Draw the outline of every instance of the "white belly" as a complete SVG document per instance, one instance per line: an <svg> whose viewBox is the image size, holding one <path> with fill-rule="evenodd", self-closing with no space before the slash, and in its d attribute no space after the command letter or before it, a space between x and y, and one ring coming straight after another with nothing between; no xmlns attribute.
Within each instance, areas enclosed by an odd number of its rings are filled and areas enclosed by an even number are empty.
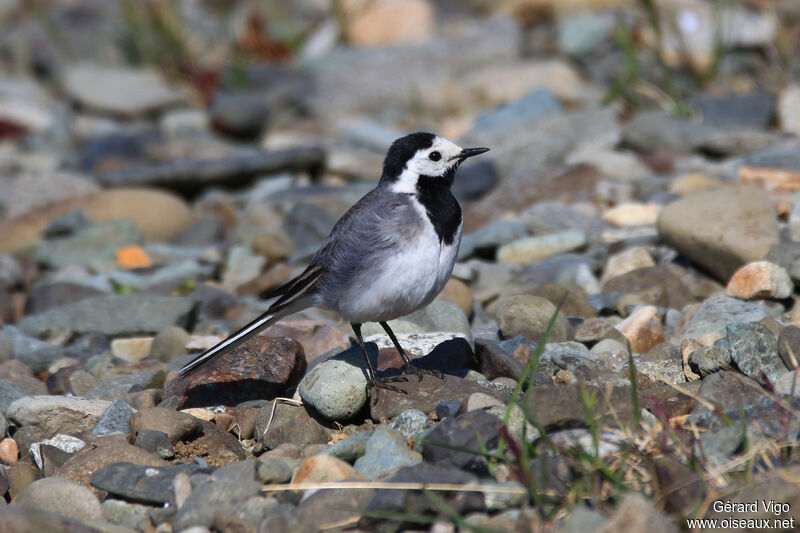
<svg viewBox="0 0 800 533"><path fill-rule="evenodd" d="M415 242L410 243L391 258L383 259L380 265L375 265L360 276L360 283L356 283L345 292L337 303L335 309L346 320L357 323L385 321L406 315L432 302L444 287L451 274L457 255L462 233L461 227L451 245L441 243L432 227Z"/></svg>

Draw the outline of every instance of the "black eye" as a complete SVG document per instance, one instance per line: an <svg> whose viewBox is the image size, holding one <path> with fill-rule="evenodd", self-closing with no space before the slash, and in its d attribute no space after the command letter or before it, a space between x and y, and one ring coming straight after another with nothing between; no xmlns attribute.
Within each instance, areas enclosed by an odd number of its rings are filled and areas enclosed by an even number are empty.
<svg viewBox="0 0 800 533"><path fill-rule="evenodd" d="M440 152L436 151L434 151L429 154L429 159L433 161L437 161L441 160L441 156Z"/></svg>

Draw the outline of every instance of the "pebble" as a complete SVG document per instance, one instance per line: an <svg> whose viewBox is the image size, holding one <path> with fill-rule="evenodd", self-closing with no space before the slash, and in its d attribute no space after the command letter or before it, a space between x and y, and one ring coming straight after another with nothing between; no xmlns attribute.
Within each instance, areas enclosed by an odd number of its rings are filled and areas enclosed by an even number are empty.
<svg viewBox="0 0 800 533"><path fill-rule="evenodd" d="M26 487L16 498L16 503L24 507L40 511L48 511L66 515L84 522L105 521L102 505L90 490L72 481L57 477L36 480Z"/></svg>
<svg viewBox="0 0 800 533"><path fill-rule="evenodd" d="M9 437L0 439L0 462L4 465L12 466L16 464L19 457L18 446L15 440Z"/></svg>
<svg viewBox="0 0 800 533"><path fill-rule="evenodd" d="M661 211L661 206L657 204L625 203L616 206L605 211L602 216L602 220L619 227L637 226L655 224Z"/></svg>
<svg viewBox="0 0 800 533"><path fill-rule="evenodd" d="M565 316L551 303L543 298L527 295L516 295L502 298L497 302L496 313L502 336L507 339L521 334L529 340L538 341L543 339L552 318L556 314L555 320L547 338L547 342L559 342L569 339L569 325Z"/></svg>
<svg viewBox="0 0 800 533"><path fill-rule="evenodd" d="M52 269L59 269L74 265L81 266L90 266L94 268L106 266L110 267L116 265L117 251L123 247L141 243L142 239L141 232L128 220L119 220L90 226L72 235L56 239L50 239L43 242L37 249L34 256L38 262Z"/></svg>
<svg viewBox="0 0 800 533"><path fill-rule="evenodd" d="M779 241L776 213L768 197L758 189L744 186L731 186L693 195L668 205L664 208L658 221L658 233L665 242L701 266L709 270L721 280L726 281L743 264L762 259Z"/></svg>
<svg viewBox="0 0 800 533"><path fill-rule="evenodd" d="M317 455L304 460L291 476L291 483L307 483L336 482L346 480L353 480L364 479L364 475L348 463L332 455Z"/></svg>
<svg viewBox="0 0 800 533"><path fill-rule="evenodd" d="M59 396L26 396L15 401L7 408L6 415L12 421L21 426L28 425L34 425L51 434L63 427L73 426L89 430L94 427L111 403L106 400Z"/></svg>
<svg viewBox="0 0 800 533"><path fill-rule="evenodd" d="M645 353L655 346L664 341L664 331L660 316L656 307L652 306L643 306L638 309L621 322L615 326L628 340L633 351L637 353Z"/></svg>
<svg viewBox="0 0 800 533"><path fill-rule="evenodd" d="M569 230L567 231L532 237L526 237L504 244L497 249L496 258L499 263L510 263L524 265L530 264L553 256L572 251L582 247L588 242L585 232L578 230Z"/></svg>
<svg viewBox="0 0 800 533"><path fill-rule="evenodd" d="M412 439L431 426L427 416L422 411L411 409L399 414L389 425L389 427L398 431L407 439Z"/></svg>
<svg viewBox="0 0 800 533"><path fill-rule="evenodd" d="M328 420L345 421L350 419L363 408L367 400L366 388L367 381L363 368L365 364L360 348L356 346L329 359L318 364L305 375L298 386L298 391L305 404L312 407Z"/></svg>
<svg viewBox="0 0 800 533"><path fill-rule="evenodd" d="M377 427L365 444L365 453L354 464L355 471L369 479L374 479L392 470L405 466L411 466L422 463L422 455L418 452L409 450L406 437L398 431L387 427Z"/></svg>
<svg viewBox="0 0 800 533"><path fill-rule="evenodd" d="M154 455L163 459L170 459L174 458L175 454L173 446L169 436L162 431L147 429L141 429L136 432L134 446L153 453Z"/></svg>
<svg viewBox="0 0 800 533"><path fill-rule="evenodd" d="M261 408L257 418L253 437L261 443L266 449L271 450L278 448L281 444L288 443L302 448L314 444L326 444L330 439L329 432L312 417L308 414L305 408L278 402L273 411L272 403Z"/></svg>
<svg viewBox="0 0 800 533"><path fill-rule="evenodd" d="M730 347L731 359L737 366L741 372L759 382L763 382L765 378L774 384L778 376L786 371L786 367L778 355L777 340L773 334L761 323L734 323L726 325L726 339Z"/></svg>
<svg viewBox="0 0 800 533"><path fill-rule="evenodd" d="M778 265L767 261L756 261L745 265L736 270L728 282L725 292L730 296L747 300L769 298L781 299L789 297L792 293L794 287L789 275L785 269Z"/></svg>
<svg viewBox="0 0 800 533"><path fill-rule="evenodd" d="M605 265L601 279L601 284L616 277L624 275L638 269L652 267L656 266L653 258L649 250L644 247L633 247L609 256Z"/></svg>
<svg viewBox="0 0 800 533"><path fill-rule="evenodd" d="M772 248L763 260L779 266L786 270L790 277L794 280L800 280L800 243L792 242L781 243Z"/></svg>
<svg viewBox="0 0 800 533"><path fill-rule="evenodd" d="M155 71L118 67L103 67L88 63L71 65L63 74L62 80L63 88L69 96L81 104L99 111L120 115L138 115L176 105L184 100L182 93L166 83Z"/></svg>
<svg viewBox="0 0 800 533"><path fill-rule="evenodd" d="M141 430L156 430L167 434L173 444L179 441L190 441L202 434L203 430L202 421L188 414L164 408L141 409L130 417L130 433L135 436Z"/></svg>
<svg viewBox="0 0 800 533"><path fill-rule="evenodd" d="M796 136L800 136L800 87L796 84L790 84L781 91L778 98L777 108L778 120L780 129L785 132L794 134Z"/></svg>
<svg viewBox="0 0 800 533"><path fill-rule="evenodd" d="M130 427L130 419L136 411L122 399L118 399L113 401L103 413L97 423L91 430L92 435L103 436L117 433L128 434Z"/></svg>
<svg viewBox="0 0 800 533"><path fill-rule="evenodd" d="M426 462L439 467L453 466L466 469L480 461L479 456L447 447L435 445L439 443L469 450L479 450L482 445L491 450L498 442L498 418L481 410L475 410L453 418L446 418L435 427L427 436L423 448L422 455Z"/></svg>

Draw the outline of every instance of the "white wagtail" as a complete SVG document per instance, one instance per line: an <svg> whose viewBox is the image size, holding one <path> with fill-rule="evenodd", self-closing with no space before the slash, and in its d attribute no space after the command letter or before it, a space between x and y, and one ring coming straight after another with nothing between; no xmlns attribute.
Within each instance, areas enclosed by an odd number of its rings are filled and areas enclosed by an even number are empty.
<svg viewBox="0 0 800 533"><path fill-rule="evenodd" d="M366 351L361 332L362 322L379 322L388 335L405 362L401 373L416 373L422 380L422 373L432 373L443 378L440 373L424 371L414 366L387 323L391 319L406 315L432 302L444 287L451 274L457 255L462 233L462 211L450 190L456 170L465 159L486 152L488 148L461 148L449 140L433 134L418 132L393 141L384 161L383 172L379 184L345 213L313 257L307 269L298 276L274 291L279 297L264 314L185 365L179 372L184 376L212 358L233 348L284 316L312 306L335 311L350 323L366 361L369 377L368 388L399 390L385 382L398 379L378 379Z"/></svg>

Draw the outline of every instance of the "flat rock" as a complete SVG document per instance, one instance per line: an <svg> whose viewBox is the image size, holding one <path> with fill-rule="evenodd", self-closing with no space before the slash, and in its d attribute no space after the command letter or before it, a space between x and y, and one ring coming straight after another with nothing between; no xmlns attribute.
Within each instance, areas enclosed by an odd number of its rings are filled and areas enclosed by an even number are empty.
<svg viewBox="0 0 800 533"><path fill-rule="evenodd" d="M165 397L173 395L179 397L179 408L201 407L223 405L233 406L248 400L265 399L273 399L289 388L297 385L306 368L306 361L302 346L296 341L291 339L255 336L234 349L220 355L207 363L186 377L178 377L168 382L165 387Z"/></svg>
<svg viewBox="0 0 800 533"><path fill-rule="evenodd" d="M142 69L103 66L87 63L70 66L63 74L62 82L65 92L73 99L85 106L99 111L122 115L138 115L162 109L183 102L184 98L182 93L169 85L154 71Z"/></svg>
<svg viewBox="0 0 800 533"><path fill-rule="evenodd" d="M632 305L652 305L680 310L686 305L694 301L690 291L679 277L665 267L654 266L639 268L610 279L603 283L602 290L603 294L610 294L619 293L623 295L623 301L628 302Z"/></svg>
<svg viewBox="0 0 800 533"><path fill-rule="evenodd" d="M56 432L60 427L73 426L81 427L88 430L95 426L111 402L103 400L60 396L27 396L13 402L8 408L6 413L9 419L20 425L34 425L51 434Z"/></svg>
<svg viewBox="0 0 800 533"><path fill-rule="evenodd" d="M571 426L577 424L583 425L587 423L587 415L580 398L580 387L578 383L553 386L535 386L531 394L528 406L534 419L545 428ZM630 389L626 387L614 387L608 397L605 391L592 386L585 386L587 394L597 393L598 402L594 409L594 417L596 421L616 426L620 423L630 424L633 419L633 409Z"/></svg>
<svg viewBox="0 0 800 533"><path fill-rule="evenodd" d="M34 255L37 262L54 269L59 269L74 265L80 266L111 265L116 265L116 253L118 249L127 246L141 244L142 236L139 230L130 222L126 220L119 220L91 226L69 236L48 240L38 247Z"/></svg>
<svg viewBox="0 0 800 533"><path fill-rule="evenodd" d="M740 373L733 371L723 370L706 376L702 381L697 394L724 412L736 405L744 405L754 401L765 393L756 381ZM708 407L702 403L696 402L693 411L695 413L709 411Z"/></svg>
<svg viewBox="0 0 800 533"><path fill-rule="evenodd" d="M727 281L737 268L748 262L762 259L779 241L776 213L767 195L758 189L745 186L731 186L693 195L666 206L660 215L657 226L659 234L665 242L701 266L709 270L722 280Z"/></svg>
<svg viewBox="0 0 800 533"><path fill-rule="evenodd" d="M36 337L46 337L60 331L68 330L77 333L87 333L98 332L111 336L130 336L156 332L168 325L188 326L189 316L195 304L191 299L181 297L128 294L102 296L89 298L33 316L28 316L21 321L20 328L27 334Z"/></svg>
<svg viewBox="0 0 800 533"><path fill-rule="evenodd" d="M408 409L414 409L427 413L433 411L438 403L445 401L460 401L465 402L472 393L482 392L498 396L502 398L502 394L457 376L448 375L445 380L424 374L422 381L418 381L416 377L410 375L408 382L398 382L392 384L405 392L405 394L388 390L380 390L377 403L370 403L370 415L372 419L377 421L383 418L392 419Z"/></svg>
<svg viewBox="0 0 800 533"><path fill-rule="evenodd" d="M91 485L116 497L135 502L161 505L172 502L174 498L173 479L180 473L192 474L209 470L194 464L162 466L145 466L128 462L116 462L103 467L94 472L91 477Z"/></svg>

